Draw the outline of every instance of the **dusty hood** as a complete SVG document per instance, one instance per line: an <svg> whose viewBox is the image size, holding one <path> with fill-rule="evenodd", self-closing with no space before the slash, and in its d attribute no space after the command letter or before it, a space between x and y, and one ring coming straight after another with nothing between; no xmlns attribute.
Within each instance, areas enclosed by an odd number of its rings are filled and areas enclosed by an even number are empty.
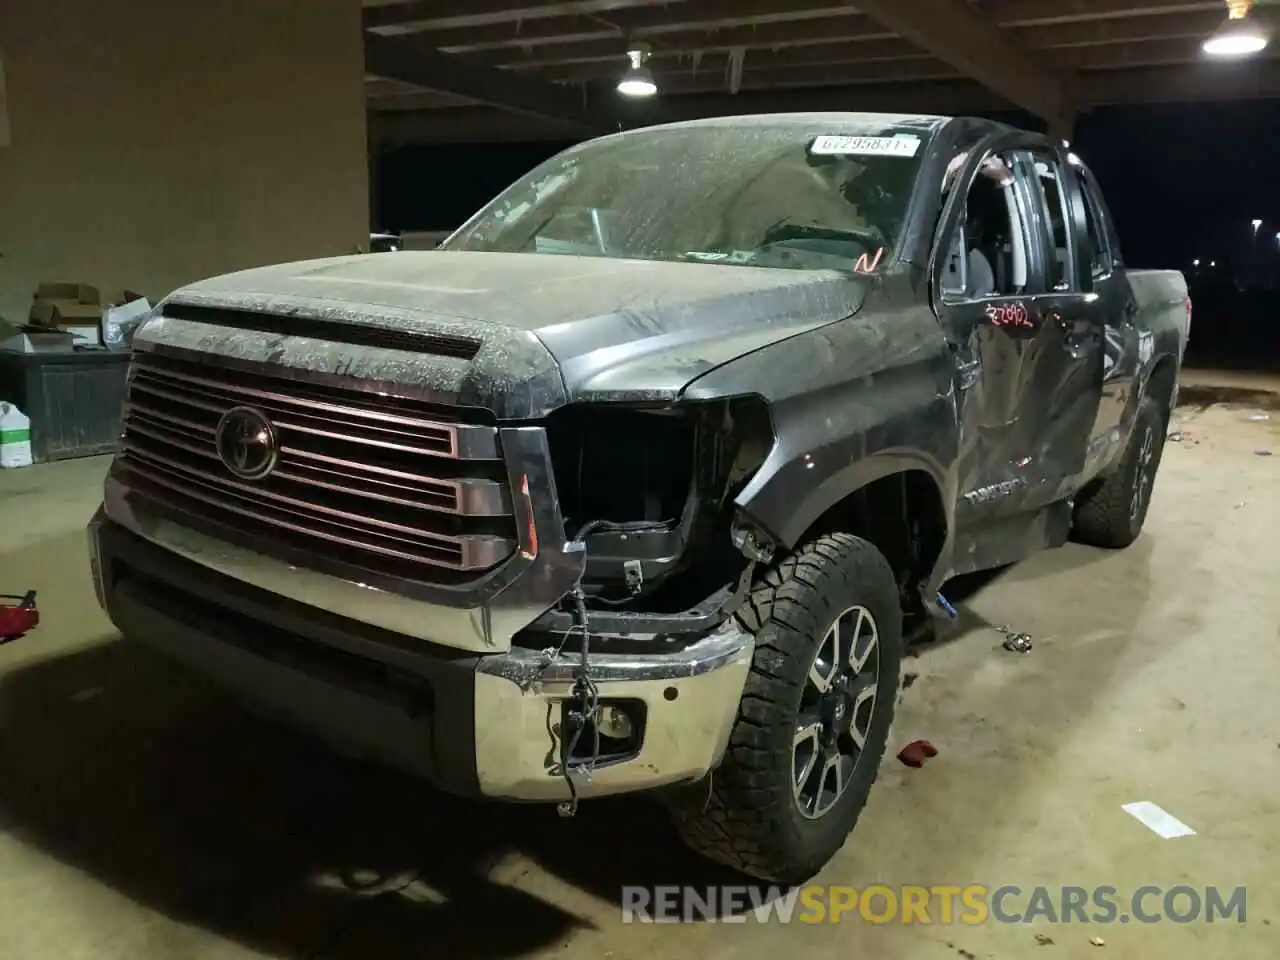
<svg viewBox="0 0 1280 960"><path fill-rule="evenodd" d="M473 363L488 367L488 377L499 377L502 353L514 367L506 371L507 381L538 364L531 354L535 342L553 357L563 383L563 401L601 397L673 397L694 378L726 362L783 339L849 316L862 304L867 281L842 273L546 255L432 251L367 255L272 266L217 277L180 289L167 302L386 329L409 334L468 338L482 344Z"/></svg>

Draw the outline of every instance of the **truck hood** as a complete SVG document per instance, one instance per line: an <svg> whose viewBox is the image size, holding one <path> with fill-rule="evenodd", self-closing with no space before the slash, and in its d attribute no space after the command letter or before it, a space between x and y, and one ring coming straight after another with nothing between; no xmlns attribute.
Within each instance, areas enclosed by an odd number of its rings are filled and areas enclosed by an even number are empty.
<svg viewBox="0 0 1280 960"><path fill-rule="evenodd" d="M842 273L549 255L430 251L355 256L271 266L215 277L178 290L165 301L161 311L182 318L174 304L204 308L201 318L217 317L209 309L297 319L297 334L277 326L266 332L248 323L219 337L204 321L183 332L168 318L146 328L143 340L183 340L177 346L252 360L257 348L285 367L303 366L313 373L412 382L444 400L485 406L504 417L538 416L565 402L588 399L674 399L691 380L727 362L784 339L848 317L859 309L866 295L867 278ZM418 337L424 345L407 363L404 350L383 350L365 336L356 347L344 333L342 350L317 350L315 344L343 327L375 335L390 331L399 345ZM475 343L475 355L463 359L431 353L432 337ZM552 386L545 374L553 365L559 384ZM273 338L254 347L254 335ZM513 405L510 394L526 398Z"/></svg>

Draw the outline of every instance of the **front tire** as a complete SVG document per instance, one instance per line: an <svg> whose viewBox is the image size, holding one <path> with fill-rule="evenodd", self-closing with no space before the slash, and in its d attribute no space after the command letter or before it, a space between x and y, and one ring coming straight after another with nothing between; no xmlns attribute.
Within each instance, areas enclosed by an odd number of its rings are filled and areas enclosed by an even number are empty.
<svg viewBox="0 0 1280 960"><path fill-rule="evenodd" d="M1166 429L1166 414L1151 397L1144 397L1140 402L1131 435L1121 459L1115 470L1105 478L1090 485L1076 500L1071 536L1081 543L1109 549L1122 549L1132 544L1141 533L1149 509L1152 491L1164 448Z"/></svg>
<svg viewBox="0 0 1280 960"><path fill-rule="evenodd" d="M674 805L673 815L684 842L696 852L759 879L786 884L800 884L814 875L839 851L863 809L886 747L897 698L902 651L902 613L897 585L890 565L871 543L847 534L828 534L806 545L773 567L754 588L739 617L757 638L754 658L723 762L707 783L691 790L688 801Z"/></svg>

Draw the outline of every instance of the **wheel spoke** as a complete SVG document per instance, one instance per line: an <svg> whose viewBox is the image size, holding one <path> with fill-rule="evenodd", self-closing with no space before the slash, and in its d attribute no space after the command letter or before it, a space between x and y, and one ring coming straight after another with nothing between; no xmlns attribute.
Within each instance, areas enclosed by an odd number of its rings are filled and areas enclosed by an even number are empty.
<svg viewBox="0 0 1280 960"><path fill-rule="evenodd" d="M856 625L850 645L849 663L855 676L861 674L871 656L875 650L878 642L878 633L875 624L865 609L858 608Z"/></svg>
<svg viewBox="0 0 1280 960"><path fill-rule="evenodd" d="M816 814L821 815L838 801L843 794L845 785L843 765L843 756L837 751L832 751L825 759L821 772L818 777L818 790L816 800ZM830 802L823 802L830 795Z"/></svg>
<svg viewBox="0 0 1280 960"><path fill-rule="evenodd" d="M810 680L819 693L825 694L829 691L838 674L842 662L840 654L841 642L840 620L838 617L827 634L810 670ZM831 648L831 656L829 662L829 667L824 674L822 656L829 644Z"/></svg>
<svg viewBox="0 0 1280 960"><path fill-rule="evenodd" d="M793 746L797 748L803 745L805 742L812 741L816 752L820 745L820 737L822 728L821 724L816 722L797 727Z"/></svg>
<svg viewBox="0 0 1280 960"><path fill-rule="evenodd" d="M793 744L793 792L802 809L807 806L804 789L811 779L822 754L820 737L821 733L821 724L813 723L797 728ZM802 751L806 754L803 762L799 762ZM807 752L801 749L807 744L811 747Z"/></svg>
<svg viewBox="0 0 1280 960"><path fill-rule="evenodd" d="M874 682L868 682L855 694L851 708L851 713L849 734L855 745L859 751L864 750L874 711L874 706L876 694L876 686ZM859 721L865 707L865 726Z"/></svg>

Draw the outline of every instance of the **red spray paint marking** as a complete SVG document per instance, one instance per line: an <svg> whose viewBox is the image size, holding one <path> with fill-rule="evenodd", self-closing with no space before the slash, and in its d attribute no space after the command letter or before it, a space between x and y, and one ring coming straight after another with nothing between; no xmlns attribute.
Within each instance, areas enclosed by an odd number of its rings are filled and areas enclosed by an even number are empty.
<svg viewBox="0 0 1280 960"><path fill-rule="evenodd" d="M883 247L877 250L873 260L869 261L866 253L860 255L854 266L854 272L868 274L874 273L881 261L885 252Z"/></svg>

